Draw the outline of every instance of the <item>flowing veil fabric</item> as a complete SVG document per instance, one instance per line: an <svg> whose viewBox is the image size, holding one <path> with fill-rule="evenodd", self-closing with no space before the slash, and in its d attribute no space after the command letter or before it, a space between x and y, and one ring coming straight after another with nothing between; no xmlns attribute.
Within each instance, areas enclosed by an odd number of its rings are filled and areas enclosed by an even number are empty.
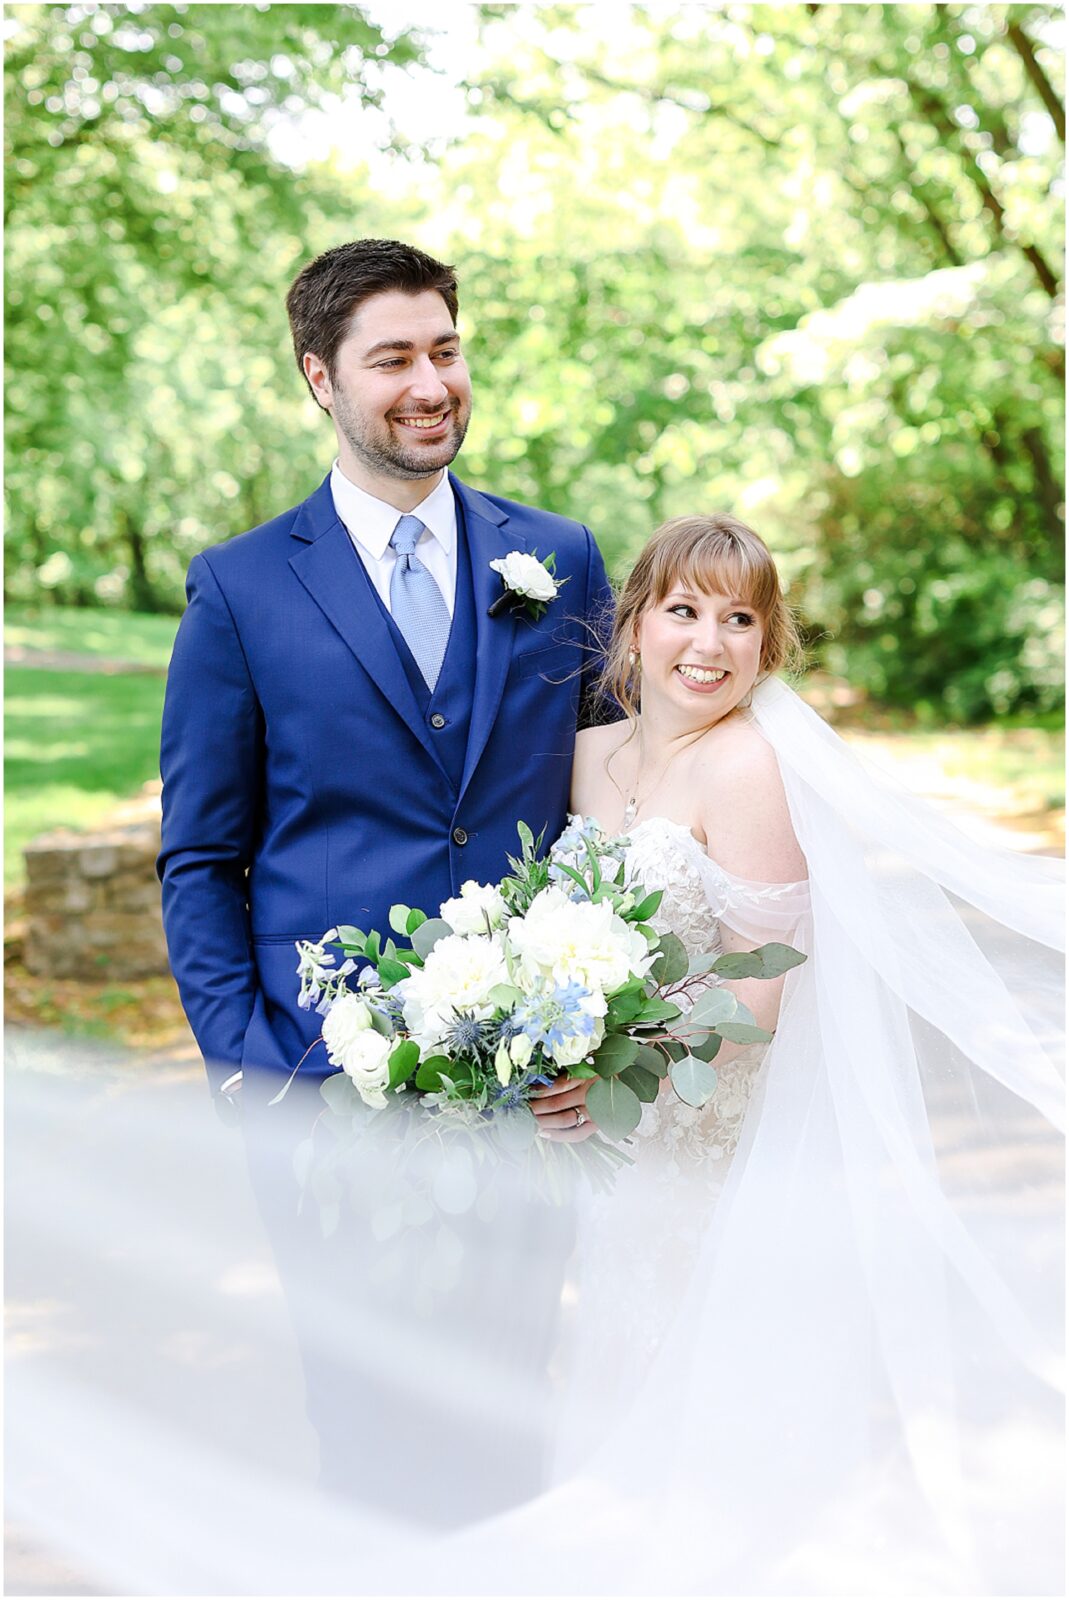
<svg viewBox="0 0 1069 1600"><path fill-rule="evenodd" d="M710 917L752 943L786 939L809 957L786 981L776 1036L757 1072L734 1155L716 1175L639 1137L615 1192L576 1200L577 1255L563 1287L563 1328L549 1372L493 1359L494 1272L443 1322L433 1297L377 1294L378 1249L406 1240L405 1283L459 1251L479 1263L529 1202L522 1173L482 1216L424 1219L408 1190L386 1225L382 1205L397 1177L388 1135L361 1145L359 1189L371 1220L357 1242L342 1226L323 1274L301 1285L337 1373L361 1372L337 1405L352 1433L352 1492L314 1490L314 1443L300 1403L297 1356L258 1216L243 1187L236 1147L181 1090L43 1072L30 1059L9 1085L9 1291L29 1330L9 1358L9 1497L15 1518L124 1593L1025 1594L1061 1592L1060 1402L1061 1080L1056 1060L1061 925L1059 864L983 849L851 753L789 688L770 680L756 690L750 716L774 748L810 878L807 886L747 885L725 873L687 835L677 847L706 894ZM433 1484L418 1449L360 1427L369 1376L402 1370L418 1407L448 1396L458 1458L490 1448L497 1479L522 1481L506 1429L487 1447L486 1415L525 1419L546 1461L543 1493L433 1529L421 1511ZM405 1491L378 1501L362 1486L375 1453ZM278 1122L281 1170L301 1133ZM514 1247L538 1253L530 1231Z"/></svg>

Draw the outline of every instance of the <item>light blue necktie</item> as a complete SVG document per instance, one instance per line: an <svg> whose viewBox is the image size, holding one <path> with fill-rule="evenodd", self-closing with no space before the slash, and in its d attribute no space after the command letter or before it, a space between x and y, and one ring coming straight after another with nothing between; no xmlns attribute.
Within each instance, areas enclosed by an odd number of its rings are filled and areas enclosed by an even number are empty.
<svg viewBox="0 0 1069 1600"><path fill-rule="evenodd" d="M450 629L450 617L446 603L434 577L413 553L424 530L424 524L415 516L406 514L401 516L389 542L397 556L390 582L391 613L430 689L435 687L446 650Z"/></svg>

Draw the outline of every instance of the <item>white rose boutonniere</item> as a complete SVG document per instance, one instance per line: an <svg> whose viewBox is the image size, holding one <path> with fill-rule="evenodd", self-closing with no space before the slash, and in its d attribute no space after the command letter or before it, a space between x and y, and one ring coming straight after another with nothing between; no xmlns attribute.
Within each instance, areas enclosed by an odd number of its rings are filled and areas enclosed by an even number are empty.
<svg viewBox="0 0 1069 1600"><path fill-rule="evenodd" d="M555 551L542 561L536 555L514 550L502 558L490 562L491 569L500 574L504 586L502 594L488 610L492 618L509 608L522 609L535 621L543 615L565 581L555 579Z"/></svg>

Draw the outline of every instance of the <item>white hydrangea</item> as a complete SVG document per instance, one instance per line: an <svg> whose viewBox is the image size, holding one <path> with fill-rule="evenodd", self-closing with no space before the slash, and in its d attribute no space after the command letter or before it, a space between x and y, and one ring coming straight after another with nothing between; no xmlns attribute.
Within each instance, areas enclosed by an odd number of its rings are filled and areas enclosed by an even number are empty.
<svg viewBox="0 0 1069 1600"><path fill-rule="evenodd" d="M373 1028L369 1007L357 995L346 993L336 1001L324 1018L322 1033L331 1064L342 1069L350 1078L366 1103L378 1109L386 1105L385 1091L389 1080L388 1060L394 1043Z"/></svg>
<svg viewBox="0 0 1069 1600"><path fill-rule="evenodd" d="M509 919L509 941L528 979L551 979L560 984L575 982L601 994L610 994L625 983L630 973L645 976L654 958L645 939L636 929L615 914L610 902L572 901L559 887L551 886L540 892L524 916Z"/></svg>
<svg viewBox="0 0 1069 1600"><path fill-rule="evenodd" d="M481 1019L490 1017L494 1007L489 995L496 985L508 983L508 969L500 936L464 936L454 934L440 939L426 959L424 966L394 986L393 992L401 1000L406 1029L424 1052L443 1042L459 1010Z"/></svg>
<svg viewBox="0 0 1069 1600"><path fill-rule="evenodd" d="M543 602L550 602L556 597L558 586L557 582L542 563L535 556L519 551L511 551L504 557L490 562L491 568L501 574L506 589L524 597Z"/></svg>
<svg viewBox="0 0 1069 1600"><path fill-rule="evenodd" d="M503 898L495 886L481 885L472 879L462 884L459 897L450 898L440 906L440 915L450 926L456 934L462 935L487 933L487 922L492 930L501 927L507 911Z"/></svg>

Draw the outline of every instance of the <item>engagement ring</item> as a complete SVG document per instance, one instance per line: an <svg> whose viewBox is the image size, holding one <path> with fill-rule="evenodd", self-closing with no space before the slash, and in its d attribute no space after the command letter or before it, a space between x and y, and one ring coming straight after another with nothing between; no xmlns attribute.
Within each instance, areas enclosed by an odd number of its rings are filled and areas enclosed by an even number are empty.
<svg viewBox="0 0 1069 1600"><path fill-rule="evenodd" d="M574 1125L577 1128L583 1126L588 1119L584 1113L580 1109L576 1108L576 1121Z"/></svg>

